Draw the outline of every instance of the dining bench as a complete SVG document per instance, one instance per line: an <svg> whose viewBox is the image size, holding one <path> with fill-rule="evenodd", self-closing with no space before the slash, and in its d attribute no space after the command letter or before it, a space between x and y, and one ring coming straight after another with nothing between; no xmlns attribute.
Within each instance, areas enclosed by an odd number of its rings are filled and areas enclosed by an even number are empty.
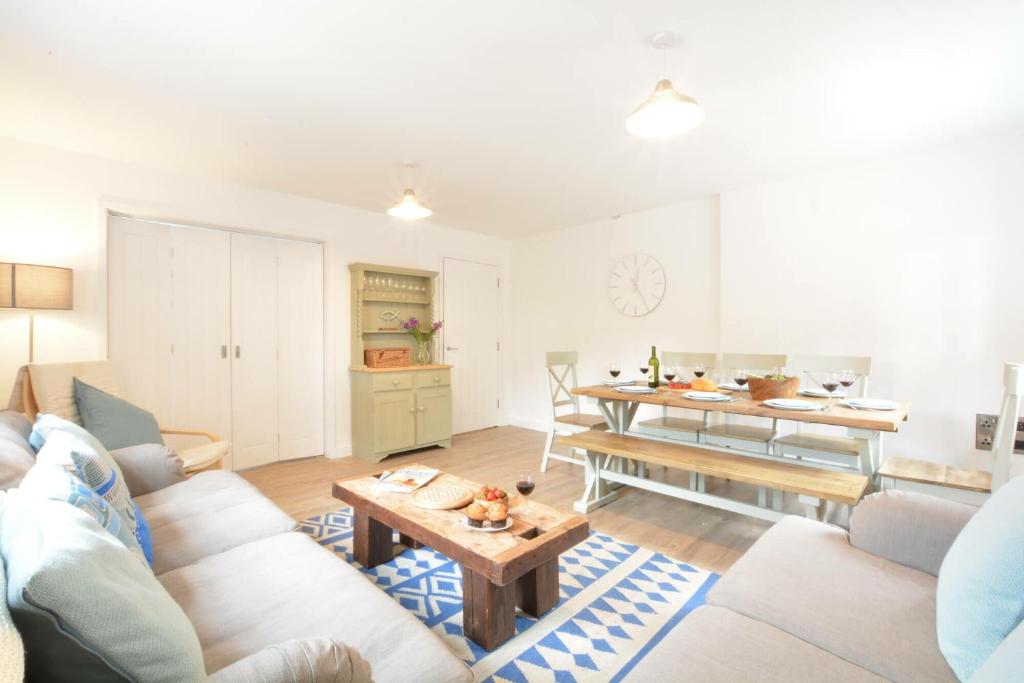
<svg viewBox="0 0 1024 683"><path fill-rule="evenodd" d="M586 487L583 498L574 503L574 509L584 514L615 499L617 492L608 488L608 482L615 482L773 521L784 516L780 509L767 508L707 493L702 485L687 488L628 473L615 459L626 459L650 465L658 465L690 472L691 482L711 476L795 494L811 519L823 520L828 503L854 505L864 496L869 484L869 477L858 473L832 470L772 458L737 454L706 448L602 431L589 431L562 437L557 443L586 452Z"/></svg>

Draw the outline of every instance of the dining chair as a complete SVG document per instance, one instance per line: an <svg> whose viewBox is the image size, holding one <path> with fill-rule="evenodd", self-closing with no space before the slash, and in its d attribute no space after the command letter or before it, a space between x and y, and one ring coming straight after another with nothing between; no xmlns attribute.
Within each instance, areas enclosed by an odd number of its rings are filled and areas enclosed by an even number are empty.
<svg viewBox="0 0 1024 683"><path fill-rule="evenodd" d="M600 415L581 413L579 407L579 397L571 393L577 386L577 352L573 351L546 352L546 363L553 418L552 425L548 432L541 463L540 471L545 473L550 458L578 465L584 465L583 455L574 448L569 455L552 452L554 435L567 435L592 429L605 430L608 426Z"/></svg>
<svg viewBox="0 0 1024 683"><path fill-rule="evenodd" d="M638 432L680 441L695 442L699 441L699 434L707 425L709 411L702 411L702 419L695 419L670 416L667 406L663 408L661 417L640 421L637 426ZM665 351L661 355L661 369L672 367L682 370L702 365L710 371L716 366L718 356L714 353L698 353ZM685 380L690 378L684 374Z"/></svg>
<svg viewBox="0 0 1024 683"><path fill-rule="evenodd" d="M777 455L811 460L856 469L858 465L859 445L856 439L833 434L804 432L802 424L798 423L796 432L776 438L774 442L774 450ZM851 370L857 375L857 380L847 391L847 396L866 397L872 362L871 357L855 356L832 356L792 354L786 364L787 371L800 375L802 386L820 387L823 375Z"/></svg>
<svg viewBox="0 0 1024 683"><path fill-rule="evenodd" d="M772 454L771 443L778 435L778 420L772 419L771 428L747 424L735 424L728 421L708 426L703 432L705 442L716 446L746 450L762 451L766 454ZM717 368L720 380L732 382L731 372L740 369L759 374L767 374L778 368L786 367L787 356L780 354L746 354L724 353Z"/></svg>

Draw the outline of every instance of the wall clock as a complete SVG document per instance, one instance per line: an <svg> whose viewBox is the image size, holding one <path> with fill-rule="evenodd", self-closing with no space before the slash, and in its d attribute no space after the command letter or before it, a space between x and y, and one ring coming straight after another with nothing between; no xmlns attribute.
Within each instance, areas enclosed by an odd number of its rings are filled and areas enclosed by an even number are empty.
<svg viewBox="0 0 1024 683"><path fill-rule="evenodd" d="M637 253L625 257L616 264L610 274L608 288L610 298L613 305L620 313L630 316L643 316L654 310L660 303L664 297L666 286L666 274L660 263L651 255Z"/></svg>

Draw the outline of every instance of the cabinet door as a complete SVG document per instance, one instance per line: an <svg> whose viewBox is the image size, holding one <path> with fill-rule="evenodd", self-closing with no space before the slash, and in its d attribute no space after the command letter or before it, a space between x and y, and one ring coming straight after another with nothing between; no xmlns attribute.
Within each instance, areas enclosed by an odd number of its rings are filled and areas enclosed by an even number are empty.
<svg viewBox="0 0 1024 683"><path fill-rule="evenodd" d="M451 401L451 393L448 387L420 389L416 392L417 401L416 422L416 443L421 444L432 443L449 439L451 435L451 422L452 418Z"/></svg>
<svg viewBox="0 0 1024 683"><path fill-rule="evenodd" d="M374 394L374 451L377 453L400 450L414 446L416 442L416 412L413 391L393 391Z"/></svg>

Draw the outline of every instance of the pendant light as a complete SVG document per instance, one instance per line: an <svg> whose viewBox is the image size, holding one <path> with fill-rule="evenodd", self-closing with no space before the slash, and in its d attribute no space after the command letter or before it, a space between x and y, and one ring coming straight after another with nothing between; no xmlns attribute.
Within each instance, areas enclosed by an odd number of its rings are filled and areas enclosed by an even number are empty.
<svg viewBox="0 0 1024 683"><path fill-rule="evenodd" d="M398 204L388 209L387 212L390 216L403 220L410 221L428 217L432 214L431 210L419 202L414 192L411 188L406 188L401 199Z"/></svg>
<svg viewBox="0 0 1024 683"><path fill-rule="evenodd" d="M697 127L705 118L704 110L695 99L676 90L669 79L663 79L658 82L652 95L629 116L626 123L627 130L633 135L649 138L665 138L675 136ZM650 45L667 56L667 50L678 45L680 41L678 35L670 31L661 31L651 36L649 40Z"/></svg>

